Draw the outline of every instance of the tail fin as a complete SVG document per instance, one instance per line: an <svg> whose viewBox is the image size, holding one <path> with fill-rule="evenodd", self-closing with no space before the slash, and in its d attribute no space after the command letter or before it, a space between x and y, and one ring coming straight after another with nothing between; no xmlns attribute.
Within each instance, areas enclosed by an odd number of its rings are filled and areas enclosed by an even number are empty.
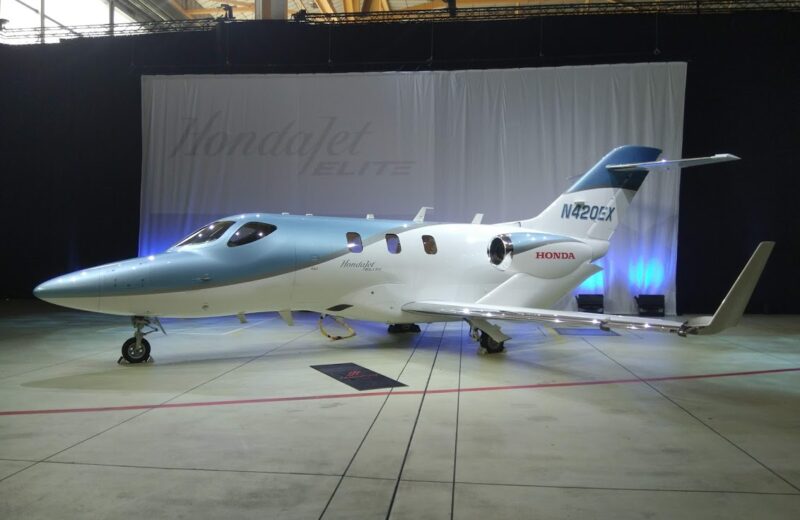
<svg viewBox="0 0 800 520"><path fill-rule="evenodd" d="M521 222L522 226L579 238L588 238L600 240L609 240L648 173L648 167L637 167L639 163L653 163L661 153L660 149L642 146L626 145L612 150L540 214L535 218ZM625 169L613 168L620 165L625 165Z"/></svg>

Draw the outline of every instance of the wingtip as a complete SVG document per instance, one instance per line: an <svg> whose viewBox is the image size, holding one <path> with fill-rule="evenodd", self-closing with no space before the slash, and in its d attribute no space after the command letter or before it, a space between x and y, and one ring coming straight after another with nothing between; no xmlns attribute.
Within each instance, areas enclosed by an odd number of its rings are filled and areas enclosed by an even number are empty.
<svg viewBox="0 0 800 520"><path fill-rule="evenodd" d="M758 245L745 266L712 317L705 316L691 319L686 324L693 329L693 333L706 335L715 334L738 324L758 282L775 245L775 241L762 241Z"/></svg>

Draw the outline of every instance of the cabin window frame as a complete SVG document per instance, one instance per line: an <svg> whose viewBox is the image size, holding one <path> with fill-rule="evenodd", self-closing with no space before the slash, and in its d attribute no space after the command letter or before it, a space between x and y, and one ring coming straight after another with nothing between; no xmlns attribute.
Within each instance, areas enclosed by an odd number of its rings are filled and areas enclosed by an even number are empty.
<svg viewBox="0 0 800 520"><path fill-rule="evenodd" d="M438 247L434 236L425 234L421 237L423 244L423 248L426 254L430 255L434 255L438 253Z"/></svg>
<svg viewBox="0 0 800 520"><path fill-rule="evenodd" d="M386 233L385 236L385 240L388 252L391 254L400 254L402 251L402 247L399 235L394 233Z"/></svg>
<svg viewBox="0 0 800 520"><path fill-rule="evenodd" d="M348 250L352 253L362 253L364 248L362 239L360 234L356 232L346 232L346 238L347 242L346 242Z"/></svg>

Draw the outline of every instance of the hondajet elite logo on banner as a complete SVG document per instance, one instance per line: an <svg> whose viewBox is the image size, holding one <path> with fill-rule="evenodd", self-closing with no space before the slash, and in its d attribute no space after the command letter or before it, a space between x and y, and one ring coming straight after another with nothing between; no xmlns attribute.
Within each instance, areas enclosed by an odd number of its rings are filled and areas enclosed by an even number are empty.
<svg viewBox="0 0 800 520"><path fill-rule="evenodd" d="M426 220L470 223L476 213L484 214L483 223L506 222L541 211L610 149L629 143L661 147L667 157L681 157L685 63L648 63L599 66L496 70L290 75L198 75L142 77L143 163L140 235L140 255L158 254L202 225L235 212L280 213L408 219L422 206L433 207ZM591 278L582 292L604 293L610 312L634 312L632 293L665 293L668 312L674 309L679 174L654 176L641 190L603 263L603 273ZM618 217L612 205L562 207L565 221L591 220L602 227Z"/></svg>

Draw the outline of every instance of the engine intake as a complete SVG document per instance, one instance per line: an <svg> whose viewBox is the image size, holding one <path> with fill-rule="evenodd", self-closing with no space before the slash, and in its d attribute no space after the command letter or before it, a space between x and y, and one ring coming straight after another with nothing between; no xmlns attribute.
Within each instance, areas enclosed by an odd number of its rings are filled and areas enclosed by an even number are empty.
<svg viewBox="0 0 800 520"><path fill-rule="evenodd" d="M504 261L510 261L512 255L514 250L512 241L508 235L499 235L493 239L492 239L487 249L487 253L492 264L499 267L503 264Z"/></svg>
<svg viewBox="0 0 800 520"><path fill-rule="evenodd" d="M487 254L490 264L502 271L508 271L512 273L523 273L542 278L556 278L564 276L572 272L582 264L591 261L591 247L573 238L562 236L530 231L521 231L497 235L490 240L487 249Z"/></svg>

